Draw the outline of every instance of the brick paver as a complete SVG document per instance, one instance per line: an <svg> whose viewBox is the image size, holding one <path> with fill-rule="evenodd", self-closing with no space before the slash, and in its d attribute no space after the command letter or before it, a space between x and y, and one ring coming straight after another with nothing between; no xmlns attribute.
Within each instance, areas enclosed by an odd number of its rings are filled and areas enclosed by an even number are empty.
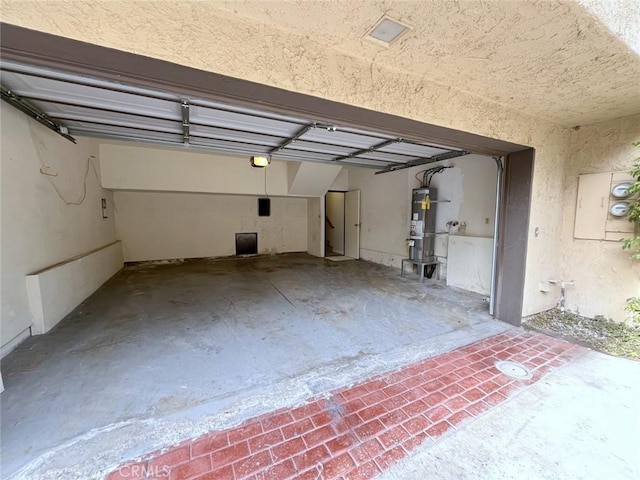
<svg viewBox="0 0 640 480"><path fill-rule="evenodd" d="M374 377L355 385L335 390L322 397L310 399L305 405L282 409L247 420L237 427L222 431L215 431L160 452L151 453L140 460L124 464L109 475L108 480L141 478L162 480L249 479L261 480L312 479L371 479L404 458L413 450L483 414L570 360L580 351L580 347L539 334L519 332L505 332L447 353L432 357ZM523 364L533 372L532 379L516 380L499 372L494 365L497 360L513 360Z"/></svg>

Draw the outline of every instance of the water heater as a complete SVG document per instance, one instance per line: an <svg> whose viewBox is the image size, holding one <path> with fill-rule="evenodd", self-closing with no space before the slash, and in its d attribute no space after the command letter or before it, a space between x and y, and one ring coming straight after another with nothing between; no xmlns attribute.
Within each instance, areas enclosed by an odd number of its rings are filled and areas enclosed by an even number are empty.
<svg viewBox="0 0 640 480"><path fill-rule="evenodd" d="M411 260L422 263L435 262L436 259L434 251L435 245L435 220L437 193L437 189L430 187L421 187L412 190L412 208L409 239L410 251L409 255Z"/></svg>

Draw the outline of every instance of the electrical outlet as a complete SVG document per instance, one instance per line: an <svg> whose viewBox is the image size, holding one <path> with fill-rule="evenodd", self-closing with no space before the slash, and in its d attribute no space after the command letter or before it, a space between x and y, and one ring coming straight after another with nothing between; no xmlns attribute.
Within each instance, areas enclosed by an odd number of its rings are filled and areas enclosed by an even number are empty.
<svg viewBox="0 0 640 480"><path fill-rule="evenodd" d="M485 224L489 224L490 223L490 219L489 217L485 217Z"/></svg>

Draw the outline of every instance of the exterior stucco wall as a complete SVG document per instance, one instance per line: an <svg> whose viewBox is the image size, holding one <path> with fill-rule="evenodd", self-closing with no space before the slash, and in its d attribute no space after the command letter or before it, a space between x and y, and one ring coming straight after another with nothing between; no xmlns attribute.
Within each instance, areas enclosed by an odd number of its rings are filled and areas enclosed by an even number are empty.
<svg viewBox="0 0 640 480"><path fill-rule="evenodd" d="M47 8L47 4L20 2L20 8L3 9L4 21L39 30L265 84L341 102L526 145L536 148L536 163L533 184L535 195L531 210L531 231L538 226L542 234L537 237L530 234L523 314L529 314L552 307L557 301L538 291L539 281L559 276L560 238L563 211L556 206L563 200L562 164L569 154L569 129L522 114L493 101L415 76L374 65L321 45L312 38L294 35L238 16L208 10L205 19L194 4L153 3L119 2L76 4L73 9ZM189 27L189 35L184 35L183 25L191 14L194 20Z"/></svg>
<svg viewBox="0 0 640 480"><path fill-rule="evenodd" d="M319 84L331 84L337 66L328 50L359 59L367 65L376 64L464 92L472 92L486 99L569 127L633 115L640 109L640 94L633 79L640 76L640 61L632 51L638 17L637 0L515 0L467 1L383 0L325 0L321 1L257 0L176 1L172 0L89 0L53 1L3 0L0 14L10 23L40 24L66 31L70 35L84 36L89 29L93 38L145 51L154 56L175 58L175 49L179 51L178 62L213 64L243 55L233 47L250 37L255 48L252 57L260 63L259 74L266 83L289 73L296 84L305 83L305 57L329 65L315 81ZM364 37L365 33L384 13L414 27L389 49ZM282 43L283 30L306 41ZM298 61L291 69L281 70L280 62ZM265 66L274 66L272 71L261 70ZM379 75L378 69L371 69L371 75ZM178 49L165 48L176 42Z"/></svg>
<svg viewBox="0 0 640 480"><path fill-rule="evenodd" d="M626 172L630 171L634 158L640 156L640 147L634 147L631 143L640 141L640 115L580 128L571 134L571 154L565 165L564 220L562 232L562 279L576 284L566 290L566 307L587 316L603 315L622 322L627 315L624 309L627 298L640 294L640 262L633 262L629 257L629 251L623 251L619 242L595 240L574 239L573 237L579 175L584 174L615 171ZM557 301L560 293L554 289L552 294Z"/></svg>

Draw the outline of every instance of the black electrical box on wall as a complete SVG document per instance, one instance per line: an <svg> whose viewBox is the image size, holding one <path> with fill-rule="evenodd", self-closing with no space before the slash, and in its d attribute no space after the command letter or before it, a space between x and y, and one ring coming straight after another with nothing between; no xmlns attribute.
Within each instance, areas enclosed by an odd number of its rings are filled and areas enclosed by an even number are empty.
<svg viewBox="0 0 640 480"><path fill-rule="evenodd" d="M258 201L258 216L264 217L262 216L270 216L270 198L259 198Z"/></svg>

